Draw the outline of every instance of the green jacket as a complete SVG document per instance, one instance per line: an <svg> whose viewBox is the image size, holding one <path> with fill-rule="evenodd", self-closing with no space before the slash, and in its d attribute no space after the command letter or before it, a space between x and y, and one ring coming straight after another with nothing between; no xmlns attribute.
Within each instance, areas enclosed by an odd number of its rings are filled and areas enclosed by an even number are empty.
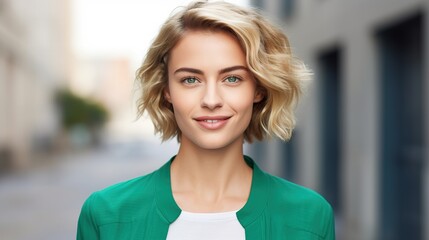
<svg viewBox="0 0 429 240"><path fill-rule="evenodd" d="M172 193L170 182L170 167L173 157L169 162L153 173L111 186L103 190L93 193L85 202L82 208L78 223L77 240L84 240L136 240L146 239L151 240L166 239L169 225L177 219L180 214L181 210L175 202ZM335 240L333 210L323 197L311 190L263 172L249 157L245 156L245 160L253 169L253 176L250 196L244 207L237 212L237 218L245 230L246 240L275 240L280 239L303 240Z"/></svg>

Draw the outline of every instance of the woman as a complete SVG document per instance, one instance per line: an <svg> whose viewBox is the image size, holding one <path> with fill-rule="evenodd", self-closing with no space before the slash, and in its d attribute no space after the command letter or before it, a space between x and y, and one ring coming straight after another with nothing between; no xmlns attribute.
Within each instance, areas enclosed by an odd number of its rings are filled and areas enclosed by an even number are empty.
<svg viewBox="0 0 429 240"><path fill-rule="evenodd" d="M229 239L335 239L334 232L333 214L329 204L315 192L263 172L250 157L243 156L243 142L273 136L288 140L294 125L293 110L300 92L300 81L309 75L303 64L292 56L286 36L254 11L241 8L225 2L201 2L194 2L177 12L166 21L150 48L143 64L138 71L138 78L141 82L143 91L139 104L139 113L148 112L163 140L177 137L180 143L179 152L162 167L151 174L118 184L92 194L84 204L79 220L77 239Z"/></svg>

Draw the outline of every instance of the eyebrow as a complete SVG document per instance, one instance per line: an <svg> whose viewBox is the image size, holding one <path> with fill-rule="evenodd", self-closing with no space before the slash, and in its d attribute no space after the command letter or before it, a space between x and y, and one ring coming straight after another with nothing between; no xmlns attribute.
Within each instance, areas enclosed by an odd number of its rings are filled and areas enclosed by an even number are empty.
<svg viewBox="0 0 429 240"><path fill-rule="evenodd" d="M248 68L244 66L240 65L236 65L238 66L233 66L221 69L220 71L219 69L219 74L222 74L236 70L243 70L248 71ZM198 74L203 75L203 71L202 71L198 69L186 67L182 67L184 68L180 68L176 70L175 70L174 74L176 74L180 72L186 72Z"/></svg>

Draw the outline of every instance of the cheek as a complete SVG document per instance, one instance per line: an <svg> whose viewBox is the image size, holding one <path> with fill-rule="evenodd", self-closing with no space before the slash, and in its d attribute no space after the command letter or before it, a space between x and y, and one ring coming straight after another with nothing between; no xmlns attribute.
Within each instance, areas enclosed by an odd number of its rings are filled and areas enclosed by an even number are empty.
<svg viewBox="0 0 429 240"><path fill-rule="evenodd" d="M254 89L249 87L250 88L229 92L228 95L228 101L231 106L233 106L239 110L251 110L253 106L255 93Z"/></svg>
<svg viewBox="0 0 429 240"><path fill-rule="evenodd" d="M191 100L189 95L190 94L186 92L188 91L184 91L177 86L173 83L174 84L170 84L168 93L169 99L169 101L172 105L175 110L177 109L178 110L184 107L191 102Z"/></svg>
<svg viewBox="0 0 429 240"><path fill-rule="evenodd" d="M251 114L253 110L253 104L254 104L253 100L253 96L245 96L231 95L228 99L228 104L235 112L240 113L243 115L251 115Z"/></svg>
<svg viewBox="0 0 429 240"><path fill-rule="evenodd" d="M176 120L182 116L186 116L190 114L190 113L194 107L196 101L197 100L191 96L193 95L187 94L183 94L180 92L174 92L174 93L169 96L171 96L171 100L170 102L172 106L174 111L174 115L176 116Z"/></svg>

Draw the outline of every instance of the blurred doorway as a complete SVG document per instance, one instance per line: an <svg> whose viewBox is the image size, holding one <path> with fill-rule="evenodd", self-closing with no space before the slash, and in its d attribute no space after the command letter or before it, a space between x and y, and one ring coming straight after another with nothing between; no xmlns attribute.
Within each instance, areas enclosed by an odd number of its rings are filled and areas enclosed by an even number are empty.
<svg viewBox="0 0 429 240"><path fill-rule="evenodd" d="M321 116L320 127L321 131L320 135L321 151L321 167L322 193L331 204L337 215L340 211L341 181L340 175L341 165L340 157L342 148L341 143L341 83L340 73L341 67L341 60L340 58L341 52L339 48L334 48L319 54L318 59L320 82L320 112Z"/></svg>
<svg viewBox="0 0 429 240"><path fill-rule="evenodd" d="M378 31L377 38L379 45L379 51L381 71L381 115L382 156L381 161L381 220L381 239L397 240L405 239L422 240L422 217L423 212L422 199L422 190L423 184L422 179L424 123L423 82L423 15L418 15Z"/></svg>

